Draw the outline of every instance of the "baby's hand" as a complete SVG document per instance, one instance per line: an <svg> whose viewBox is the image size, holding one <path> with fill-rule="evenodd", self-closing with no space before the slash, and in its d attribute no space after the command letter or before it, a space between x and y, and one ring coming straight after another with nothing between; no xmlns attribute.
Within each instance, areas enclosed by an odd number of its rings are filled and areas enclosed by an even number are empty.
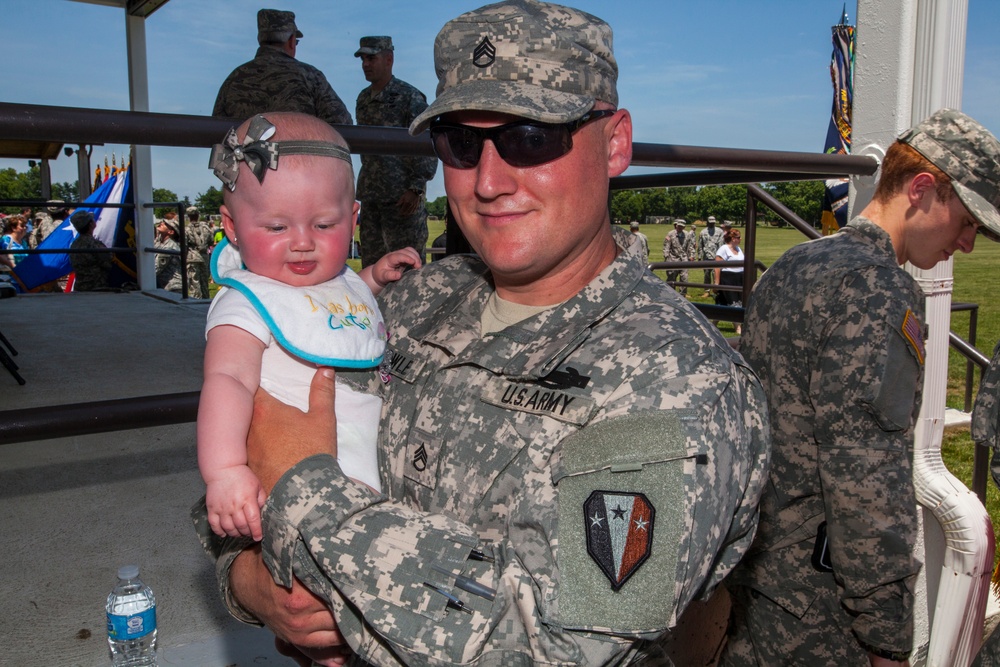
<svg viewBox="0 0 1000 667"><path fill-rule="evenodd" d="M408 247L387 253L376 262L373 267L373 277L379 285L383 286L400 279L405 271L411 268L419 268L421 264L420 255L412 248Z"/></svg>
<svg viewBox="0 0 1000 667"><path fill-rule="evenodd" d="M234 537L249 536L258 541L262 539L262 533L260 509L266 499L266 495L258 479L246 464L227 468L218 472L207 484L206 502L208 510L208 518L212 529L217 535Z"/></svg>

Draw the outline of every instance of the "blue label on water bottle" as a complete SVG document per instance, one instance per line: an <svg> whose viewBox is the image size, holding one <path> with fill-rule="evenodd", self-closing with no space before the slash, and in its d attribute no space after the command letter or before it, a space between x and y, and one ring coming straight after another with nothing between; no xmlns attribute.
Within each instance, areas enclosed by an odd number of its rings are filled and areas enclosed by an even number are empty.
<svg viewBox="0 0 1000 667"><path fill-rule="evenodd" d="M119 615L111 614L107 615L109 638L115 641L122 641L135 639L147 635L156 629L156 617L155 606L142 612L131 615Z"/></svg>

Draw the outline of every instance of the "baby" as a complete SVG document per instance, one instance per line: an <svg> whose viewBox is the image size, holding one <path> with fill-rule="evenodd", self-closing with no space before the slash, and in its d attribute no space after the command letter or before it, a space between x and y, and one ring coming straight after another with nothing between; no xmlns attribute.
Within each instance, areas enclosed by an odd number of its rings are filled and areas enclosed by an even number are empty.
<svg viewBox="0 0 1000 667"><path fill-rule="evenodd" d="M207 487L206 500L210 525L218 535L262 537L260 507L266 498L261 485L247 465L246 442L253 410L253 398L258 386L288 404L307 412L309 384L318 367L376 368L383 356L387 334L373 294L400 277L406 268L421 266L417 251L408 248L390 253L357 275L345 265L358 214L350 156L340 135L322 120L298 113L270 113L252 118L227 135L224 143L213 147L210 166L224 183L224 204L220 210L226 239L213 250L211 265L214 280L222 286L208 312L204 374L197 426L199 467ZM379 491L376 440L382 400L338 382L336 400L338 461L345 474Z"/></svg>

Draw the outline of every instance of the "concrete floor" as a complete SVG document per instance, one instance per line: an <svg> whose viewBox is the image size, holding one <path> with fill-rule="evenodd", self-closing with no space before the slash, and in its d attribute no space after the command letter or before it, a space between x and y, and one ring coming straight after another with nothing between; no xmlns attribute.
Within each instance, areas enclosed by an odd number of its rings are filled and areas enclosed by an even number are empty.
<svg viewBox="0 0 1000 667"><path fill-rule="evenodd" d="M295 665L275 652L271 632L233 622L219 600L212 565L199 547L188 519L188 508L204 492L196 465L194 424L168 426L0 446L0 560L5 572L0 583L0 665L65 665L92 667L108 665L104 604L119 565L136 562L158 598L159 665L210 667ZM201 380L204 321L208 302L178 302L142 294L81 294L26 295L0 301L0 330L20 353L14 358L28 384L21 386L0 366L0 411L199 390ZM680 665L710 665L723 632L728 600L723 593L685 618L672 651ZM960 413L949 415L949 423L968 418ZM997 613L996 599L992 599L990 615Z"/></svg>
<svg viewBox="0 0 1000 667"><path fill-rule="evenodd" d="M104 604L120 564L139 563L142 577L158 597L159 664L207 667L295 665L275 652L271 633L231 621L217 595L212 565L199 548L188 518L188 509L204 490L196 467L194 423L6 445L0 448L0 558L4 570L0 590L0 664L17 666L66 665L92 667L108 665ZM0 366L0 410L5 410L198 390L201 376L205 303L178 304L141 294L88 294L24 295L0 301L0 330L20 353L15 359L27 383L22 387Z"/></svg>

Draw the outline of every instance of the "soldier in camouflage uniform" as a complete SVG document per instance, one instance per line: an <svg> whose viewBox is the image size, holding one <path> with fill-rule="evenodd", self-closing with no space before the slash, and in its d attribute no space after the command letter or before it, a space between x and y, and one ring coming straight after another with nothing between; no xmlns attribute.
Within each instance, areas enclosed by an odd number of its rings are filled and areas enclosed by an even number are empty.
<svg viewBox="0 0 1000 667"><path fill-rule="evenodd" d="M904 665L912 648L914 587L921 564L914 552L917 530L917 508L911 472L912 427L919 410L924 357L923 295L916 281L899 266L907 261L926 270L958 251L971 252L977 229L996 241L1000 232L1000 143L978 123L957 111L942 110L903 134L887 152L874 200L838 234L794 247L773 264L755 287L747 312L741 349L767 389L774 446L770 481L761 504L761 527L751 552L730 579L735 611L723 665Z"/></svg>
<svg viewBox="0 0 1000 667"><path fill-rule="evenodd" d="M187 250L187 271L189 294L190 298L209 299L209 280L208 249L211 238L211 230L207 223L200 221L200 213L196 207L191 206L186 209L187 220L184 227Z"/></svg>
<svg viewBox="0 0 1000 667"><path fill-rule="evenodd" d="M762 387L741 358L692 306L649 272L636 238L609 223L608 178L626 170L631 158L631 115L617 107L617 70L609 25L579 10L528 0L511 0L468 13L446 25L435 40L438 98L409 128L415 136L430 124L456 220L478 255L453 255L409 274L383 292L379 299L391 331L387 379L343 371L337 376L384 397L379 447L383 496L345 478L331 453L332 379L317 373L309 413L288 412L261 395L250 439L250 460L271 495L263 510L264 538L259 551L215 546L224 597L238 618L263 621L298 646L322 646L337 638L337 628L356 655L350 664L603 665L669 663L659 643L691 601L706 596L743 555L753 536L768 454L768 432ZM300 608L316 633L292 630L286 611ZM334 612L317 626L324 607L303 593L301 580ZM203 511L195 509L202 536L211 541ZM290 592L274 585L263 563Z"/></svg>
<svg viewBox="0 0 1000 667"><path fill-rule="evenodd" d="M698 234L697 251L696 255L699 261L715 261L717 251L724 242L724 231L720 228L716 226L716 218L710 215L707 220L706 228ZM709 285L714 283L714 269L704 269L704 282ZM709 297L711 292L707 291L702 296Z"/></svg>
<svg viewBox="0 0 1000 667"><path fill-rule="evenodd" d="M378 155L362 155L357 195L362 205L359 222L362 267L372 265L387 252L412 246L423 258L428 236L424 198L427 183L435 174L437 162L433 157ZM365 78L372 84L360 92L357 99L356 116L359 125L406 127L429 106L423 93L392 75L394 49L390 36L369 36L360 38L360 47L354 54L361 59Z"/></svg>
<svg viewBox="0 0 1000 667"><path fill-rule="evenodd" d="M674 222L675 229L668 233L664 241L663 250L664 261L694 261L696 241L693 233L685 232L685 221L677 218ZM666 279L669 283L675 281L684 282L688 281L688 269L676 269L668 270ZM676 286L677 291L682 294L686 294L688 288L684 286Z"/></svg>
<svg viewBox="0 0 1000 667"><path fill-rule="evenodd" d="M349 111L321 72L312 66L295 59L298 40L304 36L296 27L294 12L262 8L257 15L259 47L253 60L239 66L229 75L220 88L211 115L242 121L258 113L269 111L297 111L318 117L330 124L352 124Z"/></svg>
<svg viewBox="0 0 1000 667"><path fill-rule="evenodd" d="M171 254L157 253L155 257L156 281L157 287L171 292L181 292L183 287L180 268L181 264L179 254ZM179 233L178 223L176 219L166 217L157 222L156 227L157 234L154 244L154 248L160 250L167 250L180 251L180 246L177 240Z"/></svg>
<svg viewBox="0 0 1000 667"><path fill-rule="evenodd" d="M970 434L972 438L978 445L991 448L993 453L990 464L991 475L995 484L1000 488L1000 343L998 343L993 352L989 367L983 372L972 414ZM1000 625L995 625L989 636L985 640L970 667L1000 667Z"/></svg>
<svg viewBox="0 0 1000 667"><path fill-rule="evenodd" d="M78 292L106 290L110 289L109 276L113 263L112 256L108 253L71 253L70 258L75 276L73 291ZM70 246L72 250L107 249L106 245L92 235L96 227L94 215L89 211L82 210L74 212L71 218L71 222L79 234Z"/></svg>
<svg viewBox="0 0 1000 667"><path fill-rule="evenodd" d="M39 247L37 246L65 221L69 214L69 210L65 203L60 200L52 200L47 204L45 217L39 220L36 216L36 222L28 239L29 247L33 249Z"/></svg>

